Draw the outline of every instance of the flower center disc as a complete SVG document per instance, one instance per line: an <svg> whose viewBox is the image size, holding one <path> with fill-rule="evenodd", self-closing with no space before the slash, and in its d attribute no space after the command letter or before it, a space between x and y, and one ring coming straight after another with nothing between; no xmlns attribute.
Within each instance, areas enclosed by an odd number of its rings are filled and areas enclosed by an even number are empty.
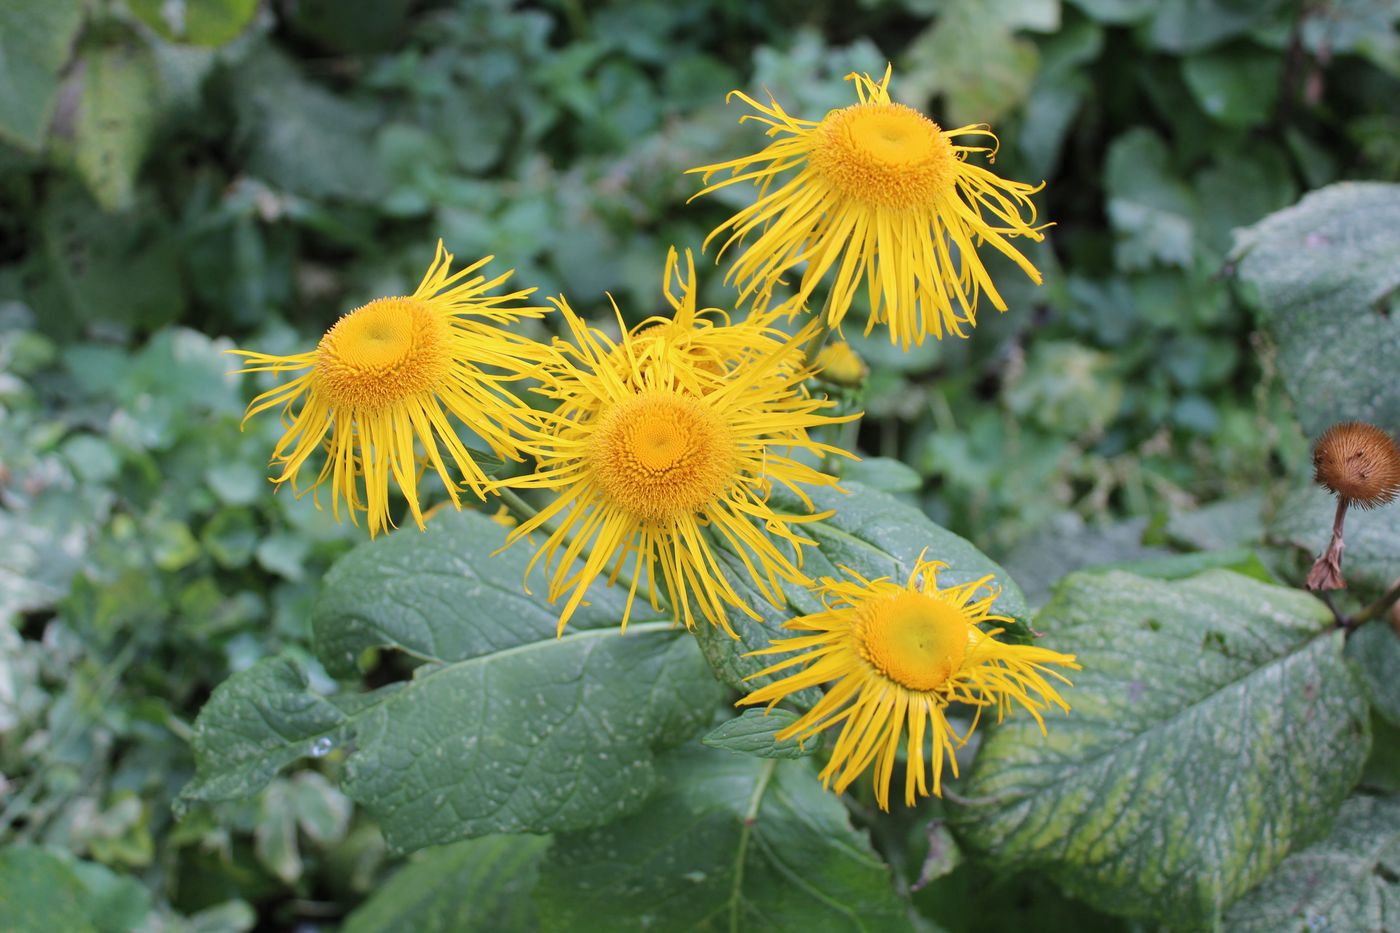
<svg viewBox="0 0 1400 933"><path fill-rule="evenodd" d="M901 104L862 103L829 112L815 131L815 145L809 157L812 167L843 194L868 203L899 209L930 205L938 193L953 185L956 156L938 124L914 109Z"/></svg>
<svg viewBox="0 0 1400 933"><path fill-rule="evenodd" d="M906 592L870 603L865 607L858 632L862 656L889 679L911 690L928 691L943 685L962 665L968 646L968 623L962 611L941 599L915 592Z"/></svg>
<svg viewBox="0 0 1400 933"><path fill-rule="evenodd" d="M666 392L648 392L616 405L604 414L592 441L589 457L597 480L611 501L639 518L656 519L699 510L723 492L735 474L737 450L731 432L719 417L696 399Z"/></svg>
<svg viewBox="0 0 1400 933"><path fill-rule="evenodd" d="M322 338L316 353L316 381L334 404L366 410L377 410L436 387L450 365L447 321L418 299L397 297L377 299L340 318Z"/></svg>

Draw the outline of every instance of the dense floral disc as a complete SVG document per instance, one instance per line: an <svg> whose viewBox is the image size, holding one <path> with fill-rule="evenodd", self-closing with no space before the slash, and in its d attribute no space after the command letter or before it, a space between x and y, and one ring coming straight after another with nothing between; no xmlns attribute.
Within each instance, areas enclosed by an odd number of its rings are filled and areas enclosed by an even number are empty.
<svg viewBox="0 0 1400 933"><path fill-rule="evenodd" d="M768 107L737 91L733 94L757 112L743 117L766 124L774 141L755 154L690 170L703 174L703 195L746 180L758 185L758 200L720 225L705 242L727 233L721 254L732 246L743 246L727 275L758 308L768 307L774 288L792 268L806 264L790 308L804 307L827 272L836 270L825 312L832 327L841 323L864 279L871 309L865 333L887 324L891 342L906 347L949 332L965 337L964 326L974 326L979 295L984 291L999 311L1008 307L979 258L978 247L985 244L1011 259L1038 285L1041 274L1011 242L1013 238L1043 239L1030 196L1041 187L1007 180L967 160L973 154L995 155L995 138L984 124L946 130L915 109L889 100L889 69L878 83L868 75L847 75L856 83L858 102L814 122L792 117L771 97ZM992 146L961 145L969 137L989 137ZM722 171L730 176L712 183L711 178Z"/></svg>
<svg viewBox="0 0 1400 933"><path fill-rule="evenodd" d="M553 357L549 348L497 326L546 313L544 308L518 305L533 289L490 295L511 275L473 276L491 257L449 274L452 257L439 241L436 257L412 295L377 299L340 317L312 351L284 357L240 350L246 372L299 373L294 379L254 398L243 421L267 409L282 408L285 432L273 451L274 483L289 483L297 493L329 484L332 511L339 519L342 500L353 522L364 511L371 536L393 524L388 506L390 481L401 490L417 525L424 527L417 483L426 465L439 475L454 505L460 506L458 482L480 497L488 480L457 433L457 423L477 433L497 456L520 460L513 436L521 433L532 414L508 387ZM317 450L324 450L324 460L308 486L299 484L300 475Z"/></svg>
<svg viewBox="0 0 1400 933"><path fill-rule="evenodd" d="M545 534L531 563L545 561L551 602L567 596L559 621L560 633L598 577L611 585L625 574L630 590L622 623L626 626L639 587L660 610L658 584L679 621L693 627L697 615L733 633L727 618L730 608L757 617L754 609L736 588L716 549L724 547L763 598L781 604L781 582L806 583L800 568L801 548L809 543L799 525L825 515L784 515L766 503L773 482L787 486L812 508L800 485L835 485L835 480L792 457L796 450L819 456L840 451L809 439L808 428L844 420L819 414L832 403L808 396L802 385L811 373L801 359L799 334L760 359L736 367L722 350L735 340L727 325L707 321L683 332L670 322L624 334L617 344L583 322L561 298L555 302L571 329L574 345L560 354L567 364L545 367L543 391L561 403L521 445L538 460L534 474L508 481L510 486L554 490L557 499L511 532L511 543L536 531Z"/></svg>
<svg viewBox="0 0 1400 933"><path fill-rule="evenodd" d="M989 612L998 592L988 578L940 589L935 578L944 565L920 558L904 585L885 578L869 580L847 569L850 580L822 579L818 592L825 610L790 620L784 628L809 634L775 641L756 655L791 654L749 679L793 671L739 700L739 705L774 704L808 687L828 685L822 699L776 737L807 739L826 729L841 726L821 779L841 793L864 771L871 768L877 802L887 810L892 773L901 743L906 746L905 803L912 806L920 795L940 794L945 757L956 775L955 749L968 739L955 733L944 712L952 701L971 705L978 711L969 735L984 707L994 707L999 720L1014 702L1026 708L1044 730L1043 712L1051 707L1070 708L1046 677L1069 682L1045 665L1079 669L1074 656L1035 646L1008 644L994 638L1002 629L983 630L984 624L1010 621Z"/></svg>
<svg viewBox="0 0 1400 933"><path fill-rule="evenodd" d="M1400 490L1400 451L1391 435L1377 426L1363 422L1347 422L1334 425L1327 429L1314 446L1313 455L1316 482L1352 503L1365 508L1379 507L1395 499Z"/></svg>

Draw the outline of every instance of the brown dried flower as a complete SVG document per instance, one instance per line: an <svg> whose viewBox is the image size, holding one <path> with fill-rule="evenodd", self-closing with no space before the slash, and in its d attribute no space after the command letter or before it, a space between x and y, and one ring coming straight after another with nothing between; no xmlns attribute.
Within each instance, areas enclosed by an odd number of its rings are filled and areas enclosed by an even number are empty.
<svg viewBox="0 0 1400 933"><path fill-rule="evenodd" d="M1331 426L1316 443L1313 453L1316 482L1351 503L1364 508L1372 508L1388 504L1400 491L1400 449L1388 433L1372 424L1361 422L1345 422Z"/></svg>

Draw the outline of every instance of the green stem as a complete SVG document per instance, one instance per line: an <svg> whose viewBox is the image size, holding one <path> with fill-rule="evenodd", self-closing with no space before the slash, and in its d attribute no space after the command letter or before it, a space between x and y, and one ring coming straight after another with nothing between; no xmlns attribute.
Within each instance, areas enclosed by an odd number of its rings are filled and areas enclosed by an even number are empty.
<svg viewBox="0 0 1400 933"><path fill-rule="evenodd" d="M1355 615L1347 619L1344 624L1345 628L1349 630L1354 629L1360 625L1378 618L1400 600L1400 580L1397 580L1385 594Z"/></svg>
<svg viewBox="0 0 1400 933"><path fill-rule="evenodd" d="M742 888L747 847L753 826L756 822L763 795L775 769L777 763L777 759L766 759L759 774L745 812L738 841L734 875L729 902L730 926L731 933L738 933L740 926L739 902L742 897Z"/></svg>
<svg viewBox="0 0 1400 933"><path fill-rule="evenodd" d="M519 521L524 522L533 518L539 513L536 509L511 489L503 487L498 487L493 491L500 498L507 508Z"/></svg>
<svg viewBox="0 0 1400 933"><path fill-rule="evenodd" d="M804 347L804 356L809 365L814 361L832 332L829 313L834 289L828 291L827 296L819 313L819 327Z"/></svg>

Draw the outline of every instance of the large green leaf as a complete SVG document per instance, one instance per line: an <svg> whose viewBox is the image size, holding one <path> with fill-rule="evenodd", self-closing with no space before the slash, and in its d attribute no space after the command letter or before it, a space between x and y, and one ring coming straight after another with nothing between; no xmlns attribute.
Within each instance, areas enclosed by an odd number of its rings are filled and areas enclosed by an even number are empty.
<svg viewBox="0 0 1400 933"><path fill-rule="evenodd" d="M237 108L237 134L247 147L247 169L280 188L308 198L336 198L356 202L372 202L386 194L388 181L382 166L373 156L372 135L381 120L372 108L349 96L337 95L303 77L289 59L263 48L247 58L232 77L239 90L232 96Z"/></svg>
<svg viewBox="0 0 1400 933"><path fill-rule="evenodd" d="M1400 252L1400 184L1346 181L1312 192L1297 203L1238 233L1232 257L1237 263L1237 277L1261 324L1279 345L1278 369L1307 433L1313 437L1335 421L1366 420L1392 431L1400 430L1400 381L1395 378L1395 360L1400 357L1400 314L1395 313L1400 271L1394 259Z"/></svg>
<svg viewBox="0 0 1400 933"><path fill-rule="evenodd" d="M1182 64L1184 80L1202 109L1218 122L1231 127L1246 128L1265 121L1273 110L1282 60L1277 54L1254 47L1235 47L1186 58Z"/></svg>
<svg viewBox="0 0 1400 933"><path fill-rule="evenodd" d="M360 546L328 577L316 628L342 668L364 647L391 644L427 661L410 681L365 694L318 696L293 661L270 658L218 687L195 726L196 779L181 793L185 801L235 798L256 792L279 768L304 755L320 755L347 746L343 790L377 815L391 847L409 849L492 833L577 829L609 821L642 803L655 782L651 751L689 739L709 721L720 691L690 637L667 620L635 621L624 635L616 626L624 593L600 591L577 628L556 639L555 614L538 596L507 601L504 589L523 578L526 550L491 556L504 542L504 530L477 512L436 516L424 534L409 530ZM340 618L349 634L334 632Z"/></svg>
<svg viewBox="0 0 1400 933"><path fill-rule="evenodd" d="M1343 655L1343 639L1324 606L1309 594L1266 584L1226 571L1211 571L1186 580L1158 581L1122 572L1070 575L1037 620L1048 647L1075 653L1084 667L1064 694L1074 710L1049 722L1046 738L1028 716L1016 716L991 731L959 792L971 801L954 812L962 844L1000 866L1043 869L1070 893L1111 912L1182 926L1201 924L1268 874L1290 849L1320 834L1359 776L1371 742L1364 688Z"/></svg>
<svg viewBox="0 0 1400 933"><path fill-rule="evenodd" d="M527 582L525 571L532 553L527 541L496 554L505 544L505 529L476 512L445 512L432 519L423 534L410 529L361 545L337 562L325 577L323 591L311 615L317 653L331 675L351 679L359 674L358 659L370 648L393 648L423 662L460 662L543 641L554 642L559 608L544 602L547 583L540 567ZM623 615L626 588L597 586L569 622L568 632L615 628ZM634 618L648 621L641 600Z"/></svg>
<svg viewBox="0 0 1400 933"><path fill-rule="evenodd" d="M220 45L236 37L251 21L258 8L258 0L128 0L128 4L134 14L163 37L169 40L209 46Z"/></svg>
<svg viewBox="0 0 1400 933"><path fill-rule="evenodd" d="M1355 661L1366 683L1374 710L1394 725L1400 727L1400 633L1384 619L1364 624L1347 640L1348 656Z"/></svg>
<svg viewBox="0 0 1400 933"><path fill-rule="evenodd" d="M101 206L109 211L129 207L136 178L158 119L161 81L154 55L144 42L133 34L122 40L88 49L81 57L83 71L82 94L73 137L74 157L78 171Z"/></svg>
<svg viewBox="0 0 1400 933"><path fill-rule="evenodd" d="M977 121L997 121L1026 99L1036 76L1039 54L1035 44L1013 34L1016 24L992 13L992 8L975 0L952 0L944 5L933 25L910 43L896 93L922 105L931 95L941 95L947 119L953 127ZM1012 12L1016 4L997 4L997 12ZM1040 25L1055 29L1059 23ZM1058 20L1058 10L1052 14Z"/></svg>
<svg viewBox="0 0 1400 933"><path fill-rule="evenodd" d="M1108 196L1107 211L1115 234L1115 256L1118 268L1129 271L1147 268L1157 263L1185 267L1191 264L1194 246L1194 200L1190 190L1170 164L1170 153L1160 138L1147 128L1136 128L1125 133L1113 141L1108 152L1105 181Z"/></svg>
<svg viewBox="0 0 1400 933"><path fill-rule="evenodd" d="M40 148L57 97L60 76L81 23L83 4L78 0L0 0L0 139L8 139L30 150Z"/></svg>
<svg viewBox="0 0 1400 933"><path fill-rule="evenodd" d="M466 930L528 930L538 928L529 894L537 879L537 865L549 841L547 836L490 836L425 850L384 884L347 919L343 933L391 933L408 929L420 933L449 933Z"/></svg>
<svg viewBox="0 0 1400 933"><path fill-rule="evenodd" d="M942 585L952 585L993 575L1001 591L993 610L1020 620L1030 615L1023 594L1008 574L966 540L933 523L920 509L856 482L843 482L844 493L827 488L810 491L815 511L835 511L829 518L802 525L803 532L817 544L803 550L803 571L813 578L844 576L839 567L848 567L869 578L890 576L904 582L920 555L949 564L938 576ZM773 639L792 636L780 627L793 616L819 611L821 605L806 587L789 586L786 605L776 609L748 582L740 558L721 545L715 549L741 596L763 616L759 621L732 612L730 621L740 639L737 644L719 628L701 625L696 629L696 637L717 675L733 687L747 691L768 681L760 678L747 683L744 679L773 662L772 658L743 656L748 652L767 647ZM805 514L805 509L790 492L775 490L770 503L778 510Z"/></svg>
<svg viewBox="0 0 1400 933"><path fill-rule="evenodd" d="M1154 47L1177 53L1197 51L1245 33L1258 22L1281 8L1281 0L1158 0L1147 32L1149 43Z"/></svg>
<svg viewBox="0 0 1400 933"><path fill-rule="evenodd" d="M1357 797L1345 801L1329 836L1287 858L1269 878L1234 905L1224 917L1225 928L1236 933L1308 933L1325 930L1329 933L1372 933L1400 928L1400 797Z"/></svg>
<svg viewBox="0 0 1400 933"><path fill-rule="evenodd" d="M543 864L535 896L545 929L592 931L635 929L658 931L801 930L909 930L905 904L893 893L888 867L873 853L865 837L852 829L839 798L825 791L807 762L767 760L687 746L661 760L659 790L640 813L593 831L558 835Z"/></svg>
<svg viewBox="0 0 1400 933"><path fill-rule="evenodd" d="M46 933L53 930L62 930L74 933L97 933L84 886L68 863L58 856L40 848L27 846L10 846L0 851L0 913L5 929L19 933Z"/></svg>

